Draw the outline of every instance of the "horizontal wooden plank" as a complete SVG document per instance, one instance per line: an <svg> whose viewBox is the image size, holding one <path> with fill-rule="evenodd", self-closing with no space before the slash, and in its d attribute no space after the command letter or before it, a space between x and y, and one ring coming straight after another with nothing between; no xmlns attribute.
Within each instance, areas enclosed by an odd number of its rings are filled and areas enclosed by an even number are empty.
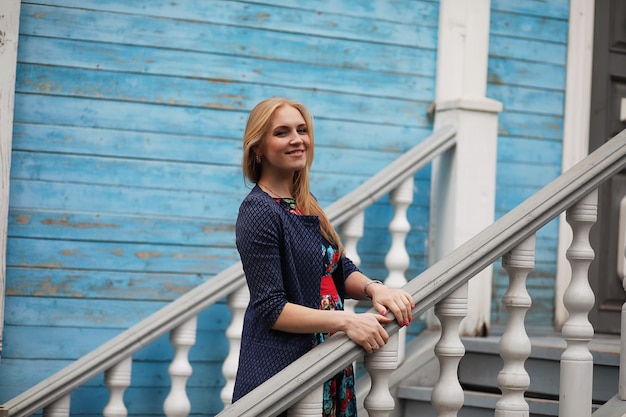
<svg viewBox="0 0 626 417"><path fill-rule="evenodd" d="M138 14L188 20L203 20L215 23L234 24L251 27L264 27L310 33L322 35L331 31L348 32L344 36L365 36L371 33L377 33L380 29L372 28L359 22L363 19L381 21L382 24L390 22L395 23L412 24L420 22L429 27L436 27L438 15L438 2L420 0L408 2L401 1L356 3L350 0L337 0L312 4L302 0L280 0L247 2L231 1L227 2L198 0L176 3L160 0L145 1L140 4L118 0L110 0L103 2L96 0L41 0L36 3L56 6L73 7L114 12ZM340 28L330 19L346 19L346 23ZM305 20L308 25L301 25ZM279 5L285 10L280 10Z"/></svg>
<svg viewBox="0 0 626 417"><path fill-rule="evenodd" d="M544 0L529 0L522 2L515 0L494 0L491 4L492 10L505 11L518 14L543 17L544 18L551 18L564 20L568 18L569 8L569 0L552 0L548 2Z"/></svg>
<svg viewBox="0 0 626 417"><path fill-rule="evenodd" d="M68 38L132 44L155 45L177 49L187 49L250 54L273 47L267 40L278 39L294 50L297 45L290 44L289 39L299 37L316 40L303 41L309 44L306 52L312 52L308 58L316 62L323 62L314 52L328 47L324 45L331 38L351 49L354 42L385 45L436 49L436 27L385 21L379 17L362 18L340 14L321 13L317 11L233 2L195 2L183 3L175 7L163 3L153 8L147 14L145 4L133 6L119 2L106 6L108 10L118 9L112 12L103 11L99 4L76 4L74 8L49 6L25 4L19 31L32 35L55 37L63 36ZM64 23L62 30L58 24L59 20Z"/></svg>
<svg viewBox="0 0 626 417"><path fill-rule="evenodd" d="M523 60L505 59L498 57L490 56L488 63L488 82L494 84L502 84L514 86L518 86L531 87L545 89L549 91L563 91L565 87L565 65L560 65L532 62L528 60Z"/></svg>
<svg viewBox="0 0 626 417"><path fill-rule="evenodd" d="M162 134L154 132L138 132L110 129L42 124L34 124L14 123L12 150L17 151L31 151L88 155L94 155L155 160L162 160L195 163L234 165L240 164L242 153L242 138L225 139L214 136L199 136L176 134Z"/></svg>
<svg viewBox="0 0 626 417"><path fill-rule="evenodd" d="M544 39L533 40L520 38L516 37L492 35L490 38L489 51L490 57L496 57L502 59L513 59L528 62L559 65L565 66L567 55L567 45L563 43L554 43L548 42Z"/></svg>
<svg viewBox="0 0 626 417"><path fill-rule="evenodd" d="M498 35L511 37L513 39L520 39L533 40L554 43L566 44L568 36L568 23L566 19L548 18L544 15L540 16L530 16L517 13L513 13L507 10L501 11L496 9L491 11L490 26L491 40Z"/></svg>
<svg viewBox="0 0 626 417"><path fill-rule="evenodd" d="M84 155L71 155L17 151L12 151L11 178L17 180L60 182L106 185L117 187L132 187L164 190L240 194L244 183L241 165L219 165L158 160L115 158ZM346 160L346 150L324 148L315 149L316 158L312 174L321 179L330 177L335 174L366 177L380 171L400 155L389 153L383 154L379 152L367 150L350 150L350 160ZM211 150L198 150L206 152Z"/></svg>
<svg viewBox="0 0 626 417"><path fill-rule="evenodd" d="M436 26L437 22L439 5L437 1L420 1L420 0L408 2L394 0L381 2L380 1L370 2L354 2L350 0L337 0L314 3L304 0L265 0L256 3L279 5L286 7L309 10L326 13L337 13L363 17L375 18L387 21L400 22L410 24L417 22L423 22L424 25L432 26Z"/></svg>
<svg viewBox="0 0 626 417"><path fill-rule="evenodd" d="M6 296L26 296L68 298L95 298L125 300L170 301L187 292L208 279L213 275L201 274L135 272L102 271L97 269L82 270L17 267L8 267L6 271Z"/></svg>
<svg viewBox="0 0 626 417"><path fill-rule="evenodd" d="M227 139L205 135L164 134L153 132L135 132L111 128L107 129L61 125L15 123L13 134L13 150L24 150L61 153L95 155L205 163L228 164L236 165L240 163L242 152L242 137L235 137ZM316 120L315 137L316 148L331 147L336 150L353 149L375 150L393 153L403 152L418 143L433 132L430 127L419 128L368 126L372 131L368 134L364 134L356 123L320 119ZM358 128L359 142L337 141L336 137L346 134L353 135L354 130Z"/></svg>
<svg viewBox="0 0 626 417"><path fill-rule="evenodd" d="M527 113L515 112L505 112L499 115L498 135L503 136L514 136L518 138L530 138L539 139L562 140L563 122L562 116L544 115L539 114L531 115Z"/></svg>
<svg viewBox="0 0 626 417"><path fill-rule="evenodd" d="M497 182L500 187L504 187L508 186L515 187L519 186L524 187L528 186L540 188L544 186L549 182L559 176L561 172L561 160L556 160L546 164L536 163L532 164L528 163L520 163L510 162L502 163L498 162L496 167L498 174Z"/></svg>
<svg viewBox="0 0 626 417"><path fill-rule="evenodd" d="M200 78L210 82L226 83L231 82L243 82L261 85L271 85L295 89L294 95L301 89L343 92L385 97L394 97L394 93L403 88L406 94L398 95L416 98L425 97L430 101L434 95L434 65L428 65L432 57L426 57L413 64L418 65L413 74L389 73L345 67L322 66L297 62L282 62L217 54L126 46L97 43L88 43L68 40L21 36L17 62L56 66L159 75Z"/></svg>
<svg viewBox="0 0 626 417"><path fill-rule="evenodd" d="M118 242L138 242L164 244L203 246L219 246L234 247L234 223L229 223L191 218L175 218L68 212L58 212L46 210L11 209L9 213L8 228L8 236L15 237L46 238L74 240L84 240Z"/></svg>
<svg viewBox="0 0 626 417"><path fill-rule="evenodd" d="M35 360L39 359L60 360L74 360L90 352L90 351L118 335L122 331L117 329L41 327L31 326L6 326L4 330L4 339L3 360ZM201 362L210 363L221 362L228 355L229 345L223 330L197 330L195 345L189 350L189 360L193 362ZM174 356L174 349L169 340L169 334L166 334L133 354L133 360L140 362L154 362L158 361L170 363ZM199 320L210 320L216 309L210 309L200 315ZM36 353L31 347L37 346Z"/></svg>
<svg viewBox="0 0 626 417"><path fill-rule="evenodd" d="M499 101L506 104L505 112L517 112L531 114L540 114L558 116L562 116L564 109L564 91L547 91L543 89L508 85L490 84L487 93L488 97Z"/></svg>
<svg viewBox="0 0 626 417"><path fill-rule="evenodd" d="M12 154L11 179L38 181L63 182L157 189L199 192L240 193L242 188L242 175L240 166L225 166L194 163L154 161L142 159L121 159L117 158L67 155L14 151ZM210 180L210 185L206 183Z"/></svg>
<svg viewBox="0 0 626 417"><path fill-rule="evenodd" d="M244 184L238 194L211 192L166 190L89 184L48 182L13 179L11 183L11 210L22 209L93 213L98 216L104 213L120 213L128 215L162 216L168 218L181 218L212 219L213 221L231 223L235 220L240 203L250 190ZM324 208L362 183L367 177L339 176L332 174L313 172L311 176L312 180L312 191ZM429 192L424 188L423 193Z"/></svg>
<svg viewBox="0 0 626 417"><path fill-rule="evenodd" d="M234 247L234 223L221 222L191 218L176 218L72 212L60 212L43 209L39 210L19 209L10 209L8 236L13 237L120 242L137 242L158 244L187 245L208 247L215 246ZM387 230L393 214L388 202L380 202L366 208L365 220L366 230ZM423 231L427 230L429 211L428 204L423 205L419 199L423 193L416 192L417 202L408 207L407 216L413 230Z"/></svg>
<svg viewBox="0 0 626 417"><path fill-rule="evenodd" d="M240 195L184 191L180 192L169 190L148 189L77 184L15 180L11 181L10 199L12 208L21 208L72 211L89 212L98 214L107 213L116 213L173 217L213 218L231 222L235 219L237 209L248 190L242 189Z"/></svg>
<svg viewBox="0 0 626 417"><path fill-rule="evenodd" d="M189 273L197 273L205 276L216 274L236 262L239 258L234 248L213 247L209 249L203 247L172 245L154 245L142 243L96 242L51 240L20 238L8 238L6 263L8 267L13 266L47 268L53 268L116 271Z"/></svg>
<svg viewBox="0 0 626 417"><path fill-rule="evenodd" d="M241 139L248 113L241 111L229 111L200 108L186 108L154 104L125 102L28 94L16 94L16 109L15 120L19 123L39 123L108 129L121 129L149 134L153 133L197 136L204 135L218 136L230 139ZM402 118L397 120L395 125L380 123L368 123L353 119L334 119L335 123L331 123L318 114L316 104L312 104L311 109L316 118L316 138L326 136L326 140L338 142L337 138L345 134L354 137L364 137L364 141L404 141L404 143L416 144L429 133L423 131L424 125Z"/></svg>
<svg viewBox="0 0 626 417"><path fill-rule="evenodd" d="M226 89L203 80L179 79L159 77L154 81L150 80L150 76L124 75L101 71L93 71L28 65L19 67L24 70L19 72L16 89L18 93L42 94L46 97L51 96L71 96L73 101L79 98L98 99L90 102L93 107L105 109L119 101L141 106L152 105L144 109L150 109L152 116L161 113L166 115L173 111L172 107L182 107L193 113L193 108L225 110L243 110L250 109L261 100L273 96L291 96L293 90L285 88L250 86L228 83ZM312 110L316 116L344 120L371 123L414 126L417 122L422 126L427 125L426 115L428 103L394 98L367 98L346 94L329 93L318 91L306 92L301 90L298 94L300 100L306 103L313 103ZM176 116L180 109L171 115Z"/></svg>
<svg viewBox="0 0 626 417"><path fill-rule="evenodd" d="M500 136L498 146L498 159L499 163L503 164L507 162L514 162L522 164L527 163L536 163L543 164L545 163L554 164L555 160L559 159L562 149L562 141L526 138L519 138L511 136Z"/></svg>
<svg viewBox="0 0 626 417"><path fill-rule="evenodd" d="M100 299L78 299L35 297L22 297L12 296L6 298L5 324L9 326L57 327L64 328L68 327L114 329L127 329L165 305L165 302L149 301L106 300ZM203 314L209 319L198 320L198 328L202 330L224 330L231 320L227 305L222 303L211 305Z"/></svg>

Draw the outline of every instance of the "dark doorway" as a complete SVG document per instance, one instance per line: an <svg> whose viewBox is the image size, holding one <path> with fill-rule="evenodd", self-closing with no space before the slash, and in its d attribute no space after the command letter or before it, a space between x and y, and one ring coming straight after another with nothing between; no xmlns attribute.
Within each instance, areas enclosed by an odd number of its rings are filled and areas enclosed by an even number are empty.
<svg viewBox="0 0 626 417"><path fill-rule="evenodd" d="M619 132L626 128L626 98L626 2L622 0L596 0L595 16L589 151L593 151ZM622 284L626 262L620 262L624 257L624 245L626 241L626 171L623 171L599 188L599 210L598 223L592 228L591 237L596 257L590 268L590 281L596 297L596 302L589 316L596 333L620 333L620 311L626 297Z"/></svg>

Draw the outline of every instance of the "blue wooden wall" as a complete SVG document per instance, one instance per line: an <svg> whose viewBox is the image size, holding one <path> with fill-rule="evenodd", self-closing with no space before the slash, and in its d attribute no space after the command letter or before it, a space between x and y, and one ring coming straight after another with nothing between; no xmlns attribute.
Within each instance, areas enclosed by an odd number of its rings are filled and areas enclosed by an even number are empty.
<svg viewBox="0 0 626 417"><path fill-rule="evenodd" d="M492 0L491 26L487 96L503 102L504 111L499 115L499 129L496 192L496 216L500 217L561 174L561 152L562 144L569 1L565 0L538 1ZM558 224L553 221L537 233L535 269L528 275L527 286L532 299L532 305L526 317L527 325L552 326L554 312L554 289L556 268ZM494 285L492 309L492 322L496 324L506 322L506 314L500 301L508 286L508 278L499 261L494 266Z"/></svg>
<svg viewBox="0 0 626 417"><path fill-rule="evenodd" d="M381 0L372 2L284 0L280 1L150 0L46 0L22 2L16 88L7 260L7 290L4 344L0 366L0 403L25 390L236 261L233 227L239 203L248 191L241 175L241 138L248 111L261 99L278 94L306 102L316 117L316 159L313 169L313 191L325 207L432 133L426 111L434 96L438 1ZM191 352L195 372L188 382L193 415L212 415L221 409L222 361L228 352L224 331L231 317L222 302L200 315L198 342ZM132 386L125 395L131 415L162 415L161 406L170 386L167 367L173 354L166 337L135 355ZM365 272L377 279L386 277L382 262L391 241L386 229L392 213L384 201L366 211L367 231L359 246ZM416 175L415 201L408 213L414 229L408 239L411 249L410 277L426 268L428 231L430 172L426 169ZM100 376L76 392L72 399L72 415L100 416L108 395Z"/></svg>

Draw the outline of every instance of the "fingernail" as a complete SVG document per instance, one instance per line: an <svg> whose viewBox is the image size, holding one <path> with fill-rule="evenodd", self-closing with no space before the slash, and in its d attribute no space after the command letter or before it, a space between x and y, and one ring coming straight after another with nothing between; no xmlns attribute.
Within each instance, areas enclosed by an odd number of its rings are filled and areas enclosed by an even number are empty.
<svg viewBox="0 0 626 417"><path fill-rule="evenodd" d="M414 309L415 307L414 303L413 305L412 303L411 308Z"/></svg>
<svg viewBox="0 0 626 417"><path fill-rule="evenodd" d="M381 315L386 316L386 310L382 310L381 313Z"/></svg>

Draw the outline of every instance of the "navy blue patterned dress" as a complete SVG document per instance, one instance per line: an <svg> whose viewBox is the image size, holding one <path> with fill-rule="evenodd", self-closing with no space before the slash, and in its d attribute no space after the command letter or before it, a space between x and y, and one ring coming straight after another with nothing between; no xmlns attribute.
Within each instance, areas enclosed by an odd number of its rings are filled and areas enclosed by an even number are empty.
<svg viewBox="0 0 626 417"><path fill-rule="evenodd" d="M351 364L329 380L325 382L323 394L323 417L357 417L357 407L355 393L354 372ZM322 251L324 263L324 275L321 279L320 290L320 309L327 310L344 310L343 303L335 286L332 275L335 271L340 260L337 247L331 244L323 238ZM275 200L283 207L290 212L297 215L301 215L294 199L290 198L280 198ZM319 345L333 334L327 333L316 333L313 337L313 347Z"/></svg>

